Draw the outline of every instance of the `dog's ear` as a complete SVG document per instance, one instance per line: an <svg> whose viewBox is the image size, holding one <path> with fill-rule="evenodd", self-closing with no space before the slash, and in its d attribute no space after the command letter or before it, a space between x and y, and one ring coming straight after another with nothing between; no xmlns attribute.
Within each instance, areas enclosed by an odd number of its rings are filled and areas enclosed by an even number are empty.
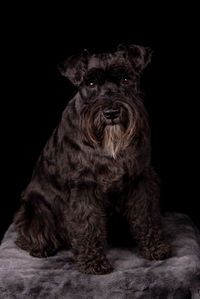
<svg viewBox="0 0 200 299"><path fill-rule="evenodd" d="M151 60L152 55L153 53L152 49L148 47L144 47L136 45L130 45L127 50L128 50L128 55L129 59L131 62L135 72L139 74L140 73L142 72L144 68L148 65Z"/></svg>
<svg viewBox="0 0 200 299"><path fill-rule="evenodd" d="M82 54L77 54L70 57L65 60L58 65L58 69L61 74L69 79L75 86L79 86L83 80L87 67L89 57L89 53L87 49L85 49L80 53Z"/></svg>
<svg viewBox="0 0 200 299"><path fill-rule="evenodd" d="M123 44L119 44L117 47L117 51L125 51L126 52L127 51L127 47Z"/></svg>
<svg viewBox="0 0 200 299"><path fill-rule="evenodd" d="M121 52L121 54L126 60L128 57L128 53L126 45L122 44L119 44L117 47L117 52Z"/></svg>

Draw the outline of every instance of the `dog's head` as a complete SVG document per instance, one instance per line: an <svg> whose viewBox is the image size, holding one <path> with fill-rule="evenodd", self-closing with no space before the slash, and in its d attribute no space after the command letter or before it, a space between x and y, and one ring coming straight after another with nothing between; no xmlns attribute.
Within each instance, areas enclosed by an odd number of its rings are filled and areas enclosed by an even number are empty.
<svg viewBox="0 0 200 299"><path fill-rule="evenodd" d="M119 45L116 52L90 55L86 49L81 54L70 57L63 63L59 65L59 69L62 75L66 76L74 85L78 87L78 94L76 107L78 107L81 118L81 127L86 132L91 144L103 147L108 154L115 157L118 152L128 146L135 135L137 131L141 129L141 125L146 117L146 113L142 103L139 97L139 81L141 73L151 60L152 52L150 48L133 45L126 47L123 45Z"/></svg>

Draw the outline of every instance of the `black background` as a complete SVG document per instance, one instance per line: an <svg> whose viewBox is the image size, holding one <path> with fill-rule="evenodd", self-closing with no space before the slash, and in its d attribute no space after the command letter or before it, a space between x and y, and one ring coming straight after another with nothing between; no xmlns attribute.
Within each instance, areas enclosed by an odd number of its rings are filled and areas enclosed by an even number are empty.
<svg viewBox="0 0 200 299"><path fill-rule="evenodd" d="M3 151L1 158L2 185L1 200L1 237L11 222L15 211L19 206L20 193L26 186L30 179L34 164L47 139L60 119L62 112L70 98L75 94L76 90L67 80L59 75L56 68L57 63L65 58L86 48L91 52L105 52L114 51L119 43L132 44L138 44L151 47L154 51L152 62L144 73L141 84L152 127L153 165L161 177L162 185L161 207L163 211L176 211L185 213L190 215L195 223L199 226L199 218L198 207L199 195L197 157L197 145L199 137L198 124L198 92L194 92L198 84L198 63L199 51L198 42L199 38L195 10L192 6L188 7L161 6L147 7L145 3L140 7L136 7L133 1L129 7L124 2L108 7L101 2L85 7L79 3L69 7L50 6L42 7L19 5L6 8L2 27L3 31L1 38L2 93L1 100L1 147Z"/></svg>

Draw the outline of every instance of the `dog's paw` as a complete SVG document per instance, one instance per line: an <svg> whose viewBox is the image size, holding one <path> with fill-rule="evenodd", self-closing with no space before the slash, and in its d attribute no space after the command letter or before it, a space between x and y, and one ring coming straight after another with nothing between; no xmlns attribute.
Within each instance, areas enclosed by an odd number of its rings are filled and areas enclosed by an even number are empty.
<svg viewBox="0 0 200 299"><path fill-rule="evenodd" d="M34 248L29 251L30 255L34 257L43 258L55 255L57 251L58 250L53 249L55 248L50 249L52 248L48 249L41 249L43 250L36 248Z"/></svg>
<svg viewBox="0 0 200 299"><path fill-rule="evenodd" d="M17 246L24 250L28 251L31 256L41 258L50 256L55 255L59 248L59 246L57 243L57 247L52 243L48 242L50 243L43 244L43 246L41 246L41 243L37 242L31 242L25 238L21 236L19 236L15 242Z"/></svg>
<svg viewBox="0 0 200 299"><path fill-rule="evenodd" d="M94 274L99 275L111 273L113 271L113 267L107 259L106 257L101 257L101 258L90 260L87 261L87 260L81 262L79 261L77 262L78 266L78 270L83 273L90 274Z"/></svg>
<svg viewBox="0 0 200 299"><path fill-rule="evenodd" d="M166 243L159 243L161 244L154 245L150 247L147 247L140 249L140 251L143 257L150 260L162 260L170 257L171 255L171 247Z"/></svg>

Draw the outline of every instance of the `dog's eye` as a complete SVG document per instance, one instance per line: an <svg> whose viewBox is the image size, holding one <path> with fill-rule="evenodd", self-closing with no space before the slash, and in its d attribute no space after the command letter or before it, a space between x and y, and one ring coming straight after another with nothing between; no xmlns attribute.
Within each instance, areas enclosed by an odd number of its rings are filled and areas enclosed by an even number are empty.
<svg viewBox="0 0 200 299"><path fill-rule="evenodd" d="M88 85L90 88L94 88L96 86L96 82L92 81L91 80L88 84Z"/></svg>
<svg viewBox="0 0 200 299"><path fill-rule="evenodd" d="M123 77L122 79L121 77L120 84L123 85L128 85L129 83L129 79L125 77Z"/></svg>

